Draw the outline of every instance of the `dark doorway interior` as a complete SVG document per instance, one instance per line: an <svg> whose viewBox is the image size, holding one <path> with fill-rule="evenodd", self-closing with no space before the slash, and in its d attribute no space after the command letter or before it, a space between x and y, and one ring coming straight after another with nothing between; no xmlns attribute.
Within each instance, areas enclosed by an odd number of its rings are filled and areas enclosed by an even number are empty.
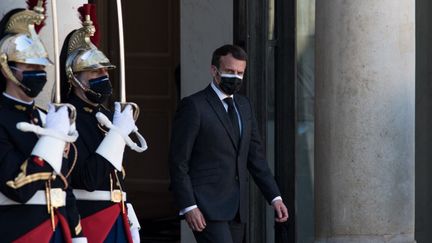
<svg viewBox="0 0 432 243"><path fill-rule="evenodd" d="M246 86L244 92L249 97L254 105L259 127L266 145L267 154L273 154L274 173L284 200L289 210L290 217L287 223L277 224L272 229L273 222L267 218L266 203L256 187L251 183L250 206L250 219L247 239L248 243L266 242L274 229L274 242L281 243L296 243L295 186L295 119L296 115L295 100L296 58L295 48L296 24L296 0L279 0L259 1L237 0L234 3L234 42L247 50L249 56ZM268 157L269 163L273 162Z"/></svg>
<svg viewBox="0 0 432 243"><path fill-rule="evenodd" d="M148 142L148 150L141 154L128 150L125 164L128 198L133 204L141 223L142 242L179 242L180 232L179 220L168 188L169 178L167 160L172 117L175 111L178 97L175 71L179 63L179 48L180 44L179 27L179 0L142 0L138 1L122 1L123 7L123 14L126 63L127 100L138 104L142 111L136 124ZM115 1L96 0L101 29L102 48L116 65L118 62L118 48L117 15ZM111 75L115 87L118 81L118 72L114 71Z"/></svg>

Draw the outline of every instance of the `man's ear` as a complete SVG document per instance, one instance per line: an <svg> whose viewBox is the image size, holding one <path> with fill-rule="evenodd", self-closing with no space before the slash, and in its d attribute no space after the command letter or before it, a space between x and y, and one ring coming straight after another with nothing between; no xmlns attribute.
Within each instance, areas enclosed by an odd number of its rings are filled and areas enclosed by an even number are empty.
<svg viewBox="0 0 432 243"><path fill-rule="evenodd" d="M215 65L211 65L211 74L213 78L217 76L218 70L218 69Z"/></svg>

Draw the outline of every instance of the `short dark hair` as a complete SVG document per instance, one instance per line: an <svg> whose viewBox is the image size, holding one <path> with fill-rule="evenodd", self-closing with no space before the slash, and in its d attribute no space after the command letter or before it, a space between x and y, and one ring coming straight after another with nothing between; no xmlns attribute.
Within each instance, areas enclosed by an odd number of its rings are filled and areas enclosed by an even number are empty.
<svg viewBox="0 0 432 243"><path fill-rule="evenodd" d="M213 52L211 64L217 67L218 69L220 66L220 57L223 56L230 54L236 59L244 61L247 61L247 53L241 47L234 45L228 44L222 46L218 48Z"/></svg>

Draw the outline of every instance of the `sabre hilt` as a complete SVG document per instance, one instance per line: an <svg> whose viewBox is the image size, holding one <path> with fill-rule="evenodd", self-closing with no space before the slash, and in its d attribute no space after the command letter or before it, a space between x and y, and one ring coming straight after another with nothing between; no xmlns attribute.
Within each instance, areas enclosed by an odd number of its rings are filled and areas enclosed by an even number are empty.
<svg viewBox="0 0 432 243"><path fill-rule="evenodd" d="M54 106L56 111L60 109L61 107L66 106L68 109L68 111L70 123L71 124L75 123L77 114L76 109L73 105L66 103L53 103Z"/></svg>
<svg viewBox="0 0 432 243"><path fill-rule="evenodd" d="M126 144L133 150L140 153L144 151L148 148L145 138L140 134L137 127L135 125L135 129L131 132L135 134L138 139L139 143L139 145L132 140L129 136L121 133L122 132L118 132L123 138ZM96 117L99 123L104 126L110 129L118 130L108 118L103 113L99 112L97 114L96 112Z"/></svg>
<svg viewBox="0 0 432 243"><path fill-rule="evenodd" d="M133 113L133 117L134 121L137 121L138 118L140 113L140 109L138 105L136 103L132 102L120 102L121 110L122 112L128 104L129 105L132 107Z"/></svg>

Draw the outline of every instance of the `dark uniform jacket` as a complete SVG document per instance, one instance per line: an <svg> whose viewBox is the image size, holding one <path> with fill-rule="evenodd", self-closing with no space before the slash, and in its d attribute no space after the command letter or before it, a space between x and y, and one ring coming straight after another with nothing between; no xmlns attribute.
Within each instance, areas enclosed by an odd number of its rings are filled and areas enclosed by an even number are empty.
<svg viewBox="0 0 432 243"><path fill-rule="evenodd" d="M76 166L72 173L72 184L74 189L79 189L89 191L99 190L106 191L111 191L111 179L112 181L113 189L117 189L121 188L124 192L124 175L123 171L116 171L109 161L95 152L109 130L109 129L100 125L95 116L97 112L103 112L111 121L113 116L112 112L102 106L95 107L86 103L72 93L68 102L76 107L77 113L76 127L79 133L78 139L76 142L78 153L78 158ZM104 200L99 201L77 200L78 209L83 219L111 206L116 203ZM119 182L119 187L117 182Z"/></svg>
<svg viewBox="0 0 432 243"><path fill-rule="evenodd" d="M241 119L241 140L238 146L233 135L233 127L228 115L220 99L210 85L206 89L183 99L179 105L174 121L172 132L170 154L170 167L171 181L170 185L180 210L196 204L206 219L217 221L228 221L233 220L238 212L242 222L246 222L248 213L248 171L269 202L280 194L277 186L267 164L256 121L249 101L246 97L239 95L234 95L234 100Z"/></svg>
<svg viewBox="0 0 432 243"><path fill-rule="evenodd" d="M38 158L31 156L33 148L38 140L38 136L31 132L22 132L15 127L18 122L28 122L42 126L40 112L41 110L34 105L27 105L23 103L15 101L0 94L0 191L3 195L12 200L21 203L26 203L39 190L45 190L47 180L51 180L51 188L63 188L67 187L66 207L60 207L57 212L64 216L68 221L72 237L80 236L81 234L78 211L76 210L75 199L67 182L66 182L58 176L54 179L49 179L52 178L53 169L49 164ZM50 218L46 205L32 205L21 204L17 205L0 205L0 228L1 242L10 242L24 235ZM65 177L69 173L72 166L73 156L74 152L69 152L70 159L63 158L62 173Z"/></svg>

